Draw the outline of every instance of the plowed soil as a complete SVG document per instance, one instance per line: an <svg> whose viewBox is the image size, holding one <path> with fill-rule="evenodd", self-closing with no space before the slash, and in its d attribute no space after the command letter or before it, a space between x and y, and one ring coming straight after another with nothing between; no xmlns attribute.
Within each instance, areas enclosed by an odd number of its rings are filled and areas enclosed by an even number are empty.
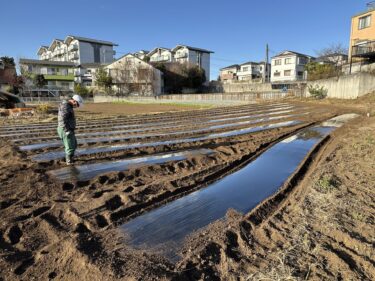
<svg viewBox="0 0 375 281"><path fill-rule="evenodd" d="M298 120L302 122L298 125L262 131L244 135L171 145L152 146L108 153L91 154L79 157L77 165L122 159L131 156L144 155L195 148L209 148L215 151L213 155L191 157L185 160L158 165L135 167L123 172L108 173L86 181L61 183L47 175L47 171L61 167L64 161L58 160L37 163L29 157L37 153L58 150L62 148L50 148L29 152L21 152L11 138L1 138L0 165L0 250L0 280L239 280L371 280L375 279L374 264L374 240L375 118L361 117L335 131L329 139L309 155L279 193L246 215L229 211L225 220L214 223L190 236L184 246L179 263L173 263L155 253L133 249L126 244L118 226L136 216L205 186L235 171L241 166L251 161L272 145L306 127L345 112L362 112L349 107L294 102L296 113L311 112L308 116L288 117L275 121ZM197 116L210 117L231 113L239 117L241 110L254 110L253 105L240 106L126 117L118 117L120 124L142 124L148 120L161 121L171 120L187 124L182 130L198 128L201 124L194 120ZM85 148L111 144L98 142L81 146ZM160 135L146 140L157 141L171 139ZM227 130L207 130L203 134L222 132ZM197 134L182 134L181 137L193 137ZM243 124L228 130L245 128ZM40 136L53 136L53 128L51 132ZM271 124L271 121L252 125ZM262 110L268 104L257 106ZM21 143L33 143L29 139Z"/></svg>

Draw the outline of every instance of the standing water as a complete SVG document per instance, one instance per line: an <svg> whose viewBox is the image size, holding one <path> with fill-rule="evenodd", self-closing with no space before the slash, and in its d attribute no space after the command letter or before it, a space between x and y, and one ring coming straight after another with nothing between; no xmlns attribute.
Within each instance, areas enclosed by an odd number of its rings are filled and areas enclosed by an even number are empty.
<svg viewBox="0 0 375 281"><path fill-rule="evenodd" d="M299 133L275 145L245 167L203 189L199 190L134 219L121 226L127 238L127 243L136 248L152 250L161 254L174 261L179 260L177 253L181 246L185 237L195 231L225 216L226 212L231 208L243 213L247 213L264 200L276 192L296 169L312 148L316 145L336 127L340 126L343 121L335 121L316 127L305 129ZM349 115L348 119L355 118Z"/></svg>

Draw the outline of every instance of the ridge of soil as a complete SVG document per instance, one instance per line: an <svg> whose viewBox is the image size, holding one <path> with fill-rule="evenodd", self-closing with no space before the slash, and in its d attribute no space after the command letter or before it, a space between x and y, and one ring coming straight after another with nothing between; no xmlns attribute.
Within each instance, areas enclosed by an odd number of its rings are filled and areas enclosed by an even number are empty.
<svg viewBox="0 0 375 281"><path fill-rule="evenodd" d="M329 109L329 114L316 114L307 122L296 126L225 139L217 139L195 145L215 150L215 154L208 156L194 156L182 161L143 167L137 167L125 172L108 173L87 181L58 183L47 175L46 171L58 166L58 162L34 163L29 160L26 153L19 153L10 142L0 139L0 179L1 183L0 194L0 280L49 280L258 280L371 280L375 278L374 267L374 224L375 140L375 118L360 118L335 131L332 136L316 148L279 192L250 213L242 215L230 210L225 219L212 224L189 237L181 253L182 259L175 265L155 253L132 249L125 244L117 226L135 216L206 185L246 164L273 144L306 126L346 111L337 106L318 106L314 107ZM144 148L118 153L88 156L82 160L89 161L97 159L113 160L132 155L145 155L163 151L175 151L192 148L192 143L176 147Z"/></svg>

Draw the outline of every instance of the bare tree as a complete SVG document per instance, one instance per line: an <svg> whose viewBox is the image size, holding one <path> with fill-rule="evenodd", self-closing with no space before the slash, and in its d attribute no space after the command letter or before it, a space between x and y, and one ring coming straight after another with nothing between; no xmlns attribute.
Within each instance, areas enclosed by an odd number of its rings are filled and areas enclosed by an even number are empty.
<svg viewBox="0 0 375 281"><path fill-rule="evenodd" d="M317 51L316 50L316 54L320 57L325 57L327 61L332 62L336 67L341 65L342 63L342 55L347 55L349 50L340 43L336 43L338 44L331 44L330 46Z"/></svg>
<svg viewBox="0 0 375 281"><path fill-rule="evenodd" d="M119 63L117 68L111 70L113 77L115 77L115 83L121 95L129 95L132 93L137 93L141 95L149 95L153 92L155 87L154 83L155 79L154 71L152 67L132 58L126 58L125 60Z"/></svg>
<svg viewBox="0 0 375 281"><path fill-rule="evenodd" d="M154 83L155 79L154 70L149 66L145 66L141 67L140 64L136 72L137 76L136 78L138 87L138 91L142 96L151 95L154 91L155 87Z"/></svg>

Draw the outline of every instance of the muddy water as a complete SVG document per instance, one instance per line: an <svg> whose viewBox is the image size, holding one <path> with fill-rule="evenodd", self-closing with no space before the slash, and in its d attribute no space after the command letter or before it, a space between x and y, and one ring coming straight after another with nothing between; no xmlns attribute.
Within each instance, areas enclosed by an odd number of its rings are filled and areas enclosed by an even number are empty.
<svg viewBox="0 0 375 281"><path fill-rule="evenodd" d="M224 137L229 137L241 135L256 132L277 128L296 125L302 123L299 121L285 121L287 122L282 122L260 126L255 127L251 127L219 133L206 135L206 136L191 138L172 140L155 142L143 143L137 143L126 145L118 145L98 147L93 148L81 149L76 150L76 155L79 156L98 153L104 153L118 151L128 149L145 147L150 146L168 145L175 144L183 143L200 141ZM65 157L64 151L58 151L56 152L48 152L39 154L31 157L33 161L47 161L61 159Z"/></svg>
<svg viewBox="0 0 375 281"><path fill-rule="evenodd" d="M186 158L201 155L209 155L214 153L214 151L210 149L200 149L196 150L191 150L175 153L167 153L150 156L133 158L124 160L115 161L98 163L86 165L66 167L61 169L53 170L47 173L49 173L60 181L68 181L79 180L83 181L88 180L98 175L110 172L119 171L124 171L132 167L137 166L141 166L155 164L161 164L172 161L178 161L186 159Z"/></svg>
<svg viewBox="0 0 375 281"><path fill-rule="evenodd" d="M194 231L224 217L230 207L242 213L247 213L262 201L277 191L298 166L312 148L335 128L321 126L307 129L275 145L255 160L240 170L214 183L207 187L136 218L126 223L121 227L127 238L127 243L136 248L148 249L162 254L175 262L179 258L176 254L180 248L185 237Z"/></svg>

